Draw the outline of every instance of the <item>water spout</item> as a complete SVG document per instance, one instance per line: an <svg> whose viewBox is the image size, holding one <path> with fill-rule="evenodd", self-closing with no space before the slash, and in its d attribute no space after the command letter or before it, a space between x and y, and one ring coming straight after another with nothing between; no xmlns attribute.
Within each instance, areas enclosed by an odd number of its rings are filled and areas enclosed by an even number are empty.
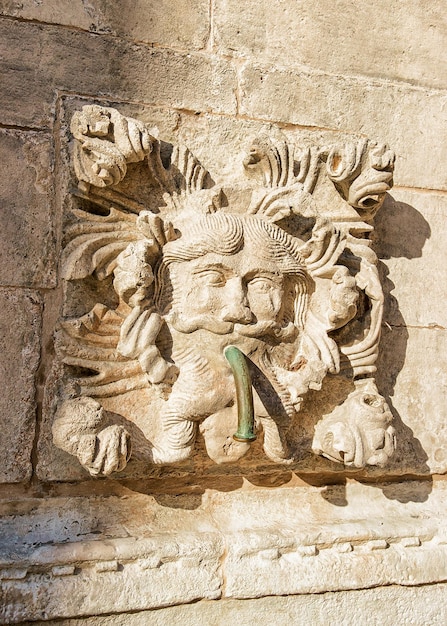
<svg viewBox="0 0 447 626"><path fill-rule="evenodd" d="M231 345L224 348L224 354L232 370L236 387L236 394L238 414L238 427L237 431L233 436L233 440L241 442L253 442L257 437L254 431L254 416L253 397L251 379L246 357L236 346Z"/></svg>

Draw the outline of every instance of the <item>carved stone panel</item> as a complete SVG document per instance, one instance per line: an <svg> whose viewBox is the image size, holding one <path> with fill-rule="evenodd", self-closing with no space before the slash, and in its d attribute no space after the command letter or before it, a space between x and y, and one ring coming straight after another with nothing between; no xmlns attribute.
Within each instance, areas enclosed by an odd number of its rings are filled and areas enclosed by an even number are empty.
<svg viewBox="0 0 447 626"><path fill-rule="evenodd" d="M72 160L75 177L70 210L65 220L62 271L64 283L63 305L55 337L56 359L46 401L54 418L52 430L55 445L76 458L93 477L123 471L128 463L172 466L198 454L216 463L282 464L299 466L305 453L319 455L331 461L325 468L385 466L396 448L392 416L374 381L384 299L371 239L374 217L392 184L394 155L388 147L367 139L349 138L338 143L302 147L293 144L277 130L266 131L249 144L239 169L235 164L219 173L213 163L201 163L186 145L159 140L149 124L126 116L107 106L86 105L71 116ZM229 163L240 155L226 154Z"/></svg>

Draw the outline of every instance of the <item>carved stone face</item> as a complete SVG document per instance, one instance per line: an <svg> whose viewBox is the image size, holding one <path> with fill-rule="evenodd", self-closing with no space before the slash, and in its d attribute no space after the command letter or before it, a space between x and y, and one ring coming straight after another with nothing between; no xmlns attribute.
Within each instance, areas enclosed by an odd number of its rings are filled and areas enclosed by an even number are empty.
<svg viewBox="0 0 447 626"><path fill-rule="evenodd" d="M186 334L202 328L220 336L233 333L247 337L261 338L270 336L283 340L291 340L291 327L295 325L295 299L298 292L307 290L307 278L299 254L293 249L293 245L275 225L263 223L255 218L247 219L229 215L214 220L211 215L191 233L187 233L167 251L169 279L172 296L168 319L176 330ZM221 227L220 240L216 242L207 242L209 231L205 226L214 226L213 222ZM200 230L202 235L200 245L195 241ZM228 240L225 246L225 234Z"/></svg>
<svg viewBox="0 0 447 626"><path fill-rule="evenodd" d="M200 258L181 265L177 263L172 273L173 281L177 283L180 294L173 307L174 319L182 316L191 330L203 328L219 334L227 334L235 330L241 334L262 335L278 326L283 308L284 284L284 277L273 271L272 264L248 254L243 250L232 256L225 257L214 253L209 253Z"/></svg>

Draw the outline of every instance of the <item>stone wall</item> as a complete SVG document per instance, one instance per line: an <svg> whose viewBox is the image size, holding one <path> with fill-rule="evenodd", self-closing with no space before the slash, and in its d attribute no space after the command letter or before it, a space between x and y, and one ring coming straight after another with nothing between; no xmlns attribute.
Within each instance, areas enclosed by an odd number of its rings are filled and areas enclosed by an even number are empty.
<svg viewBox="0 0 447 626"><path fill-rule="evenodd" d="M2 240L0 274L2 346L0 353L3 461L0 465L1 548L0 561L2 622L74 618L66 623L227 623L237 619L242 623L311 622L441 624L446 622L447 528L444 521L447 462L447 379L445 286L447 282L443 228L447 204L445 109L447 105L446 18L441 3L387 1L321 3L214 0L107 2L106 0L1 2L0 153L4 171L0 181ZM393 414L398 448L386 468L344 469L331 462L303 460L286 468L259 461L216 467L206 460L201 439L193 461L175 468L142 468L94 480L74 459L52 444L49 381L54 374L53 336L64 298L59 264L63 243L63 222L73 181L69 125L72 114L86 103L112 107L155 128L166 142L184 142L216 177L235 173L248 141L260 133L281 133L289 141L323 145L361 136L388 143L397 154L393 186L375 220L374 245L386 300L376 381Z"/></svg>

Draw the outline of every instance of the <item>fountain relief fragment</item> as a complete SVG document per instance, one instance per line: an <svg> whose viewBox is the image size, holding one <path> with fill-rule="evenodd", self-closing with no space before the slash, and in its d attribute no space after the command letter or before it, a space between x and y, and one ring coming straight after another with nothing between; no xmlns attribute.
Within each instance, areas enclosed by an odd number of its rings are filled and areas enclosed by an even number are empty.
<svg viewBox="0 0 447 626"><path fill-rule="evenodd" d="M200 427L208 455L217 463L236 462L246 455L256 434L262 439L264 460L288 465L297 461L293 430L300 421L300 411L309 394L318 394L327 379L345 381L348 392L314 423L312 451L349 467L384 466L393 454L395 443L391 414L374 381L384 297L369 236L375 215L392 183L394 156L387 146L359 138L343 144L299 149L280 136L261 136L249 147L238 178L217 183L186 146L167 144L151 135L147 126L112 109L90 104L74 114L71 125L76 186L73 209L65 224L63 261L64 303L55 338L57 378L54 407L53 437L55 445L76 457L92 476L122 471L131 457L160 465L176 464L192 456ZM252 408L252 436L233 438L246 401ZM334 217L318 189L326 185L345 209ZM227 354L235 349L244 367L242 384ZM143 198L152 197L150 209Z"/></svg>

